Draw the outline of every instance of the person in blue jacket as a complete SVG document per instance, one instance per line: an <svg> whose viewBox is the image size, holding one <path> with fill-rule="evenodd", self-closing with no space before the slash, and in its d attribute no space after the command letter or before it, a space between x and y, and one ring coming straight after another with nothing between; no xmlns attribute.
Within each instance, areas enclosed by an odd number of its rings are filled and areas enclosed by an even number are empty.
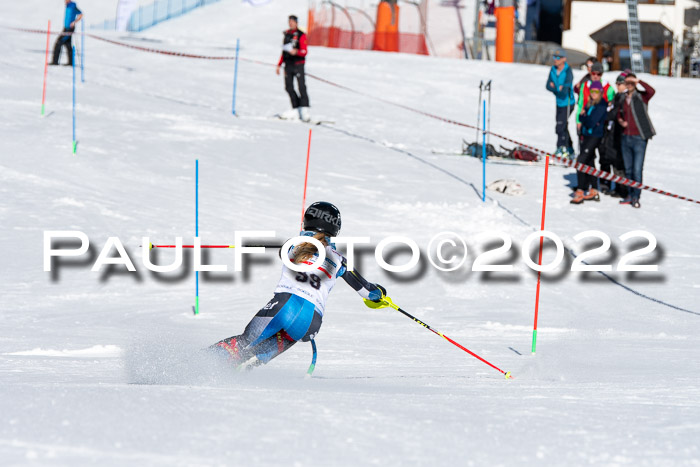
<svg viewBox="0 0 700 467"><path fill-rule="evenodd" d="M607 118L607 102L603 97L603 85L597 80L590 85L590 98L579 114L579 119L582 125L581 129L582 137L581 149L577 162L588 166L595 167L596 151L599 147L605 131L605 125ZM600 197L597 188L597 178L592 175L579 171L577 172L578 186L571 203L580 204L588 200L599 201Z"/></svg>
<svg viewBox="0 0 700 467"><path fill-rule="evenodd" d="M575 106L575 99L573 91L573 74L570 67L567 62L566 53L564 49L558 49L553 52L554 65L551 68L547 82L546 89L551 92L556 96L556 125L555 129L557 136L557 149L555 154L564 157L572 157L574 153L571 137L568 128L568 120Z"/></svg>
<svg viewBox="0 0 700 467"><path fill-rule="evenodd" d="M58 65L62 47L65 47L68 55L68 64L69 66L73 64L72 44L72 35L75 29L75 25L82 19L82 13L78 8L75 2L69 0L65 0L66 6L63 31L58 37L54 45L53 58L51 65Z"/></svg>

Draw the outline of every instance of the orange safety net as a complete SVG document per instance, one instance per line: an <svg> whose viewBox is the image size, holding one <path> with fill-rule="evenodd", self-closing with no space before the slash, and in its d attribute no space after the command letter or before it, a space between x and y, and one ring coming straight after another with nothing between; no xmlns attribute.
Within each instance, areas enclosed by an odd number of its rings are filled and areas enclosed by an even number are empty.
<svg viewBox="0 0 700 467"><path fill-rule="evenodd" d="M429 55L425 34L400 32L397 27L393 27L389 30L380 31L378 27L371 23L364 17L352 12L342 11L338 8L322 7L315 9L310 9L307 35L308 45L361 50L367 50L390 51L425 55Z"/></svg>

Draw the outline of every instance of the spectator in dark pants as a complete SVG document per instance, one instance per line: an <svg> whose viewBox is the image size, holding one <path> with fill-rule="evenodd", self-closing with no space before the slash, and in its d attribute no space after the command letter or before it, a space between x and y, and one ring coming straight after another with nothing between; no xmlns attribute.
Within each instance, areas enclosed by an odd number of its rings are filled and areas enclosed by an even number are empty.
<svg viewBox="0 0 700 467"><path fill-rule="evenodd" d="M605 134L599 150L600 154L600 169L607 172L622 177L626 177L624 164L621 147L623 128L617 120L618 114L623 105L627 90L625 83L626 73L622 72L616 79L616 92L615 96L608 106L608 110ZM610 181L601 178L599 182L601 193L615 197L624 198L629 194L626 186L615 182L613 189Z"/></svg>
<svg viewBox="0 0 700 467"><path fill-rule="evenodd" d="M568 128L568 119L575 105L574 95L572 90L573 80L573 75L571 69L566 61L566 53L562 48L554 51L553 56L554 64L551 68L545 88L556 96L556 125L555 129L557 136L557 149L555 154L561 157L569 157L573 156L573 152L572 142Z"/></svg>
<svg viewBox="0 0 700 467"><path fill-rule="evenodd" d="M296 16L290 15L288 19L289 28L284 34L283 51L277 66L276 73L280 75L280 68L284 63L285 83L285 88L290 98L292 110L284 113L282 118L296 119L300 118L305 121L309 121L310 117L309 112L309 99L307 93L305 82L305 73L304 68L307 51L307 37L305 33L298 28L298 20ZM297 95L294 85L295 77L300 92Z"/></svg>
<svg viewBox="0 0 700 467"><path fill-rule="evenodd" d="M54 45L53 58L51 65L58 65L62 47L65 47L68 57L68 65L73 65L72 40L72 35L75 29L75 25L82 19L82 13L78 8L76 4L70 0L65 0L66 7L64 21L64 28L62 34L59 35Z"/></svg>
<svg viewBox="0 0 700 467"><path fill-rule="evenodd" d="M603 137L607 112L607 102L602 98L603 85L597 80L590 86L590 97L586 105L581 111L579 118L582 125L582 132L583 138L577 162L586 166L595 167L596 151ZM573 204L580 204L588 200L599 201L599 194L596 188L596 177L581 171L577 171L578 187L571 202Z"/></svg>
<svg viewBox="0 0 700 467"><path fill-rule="evenodd" d="M641 183L646 149L648 142L656 133L648 114L647 104L656 92L650 85L638 79L634 73L629 73L624 80L627 88L627 93L618 117L619 124L624 128L622 138L622 152L627 179ZM629 187L629 195L619 204L628 204L636 208L640 207L639 198L642 191L638 188ZM644 89L641 93L638 89L638 84Z"/></svg>

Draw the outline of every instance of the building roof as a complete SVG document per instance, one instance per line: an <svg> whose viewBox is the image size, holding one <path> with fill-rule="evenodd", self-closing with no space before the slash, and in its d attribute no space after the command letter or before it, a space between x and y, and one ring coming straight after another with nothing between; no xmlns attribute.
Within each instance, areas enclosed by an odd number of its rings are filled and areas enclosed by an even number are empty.
<svg viewBox="0 0 700 467"><path fill-rule="evenodd" d="M628 44L627 22L619 20L612 22L590 35L593 40L599 43L604 43L612 45L624 45ZM641 35L643 46L655 47L664 46L664 41L672 41L673 33L659 22L640 22ZM668 35L663 34L667 31Z"/></svg>

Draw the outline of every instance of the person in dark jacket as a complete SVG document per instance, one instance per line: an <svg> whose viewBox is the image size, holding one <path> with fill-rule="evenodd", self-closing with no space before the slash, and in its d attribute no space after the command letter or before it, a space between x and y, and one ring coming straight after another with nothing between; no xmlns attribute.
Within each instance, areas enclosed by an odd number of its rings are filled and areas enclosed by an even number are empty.
<svg viewBox="0 0 700 467"><path fill-rule="evenodd" d="M646 149L648 142L656 133L648 114L647 105L656 92L649 84L638 79L634 73L629 73L624 80L627 88L627 94L622 106L618 115L618 122L623 128L622 143L621 147L627 178L641 183ZM631 205L636 208L640 207L639 199L641 193L641 189L629 187L629 196L622 200L619 204ZM638 84L642 87L643 91L638 91Z"/></svg>
<svg viewBox="0 0 700 467"><path fill-rule="evenodd" d="M595 167L596 151L604 135L605 124L607 113L607 103L602 95L604 86L597 80L590 86L590 97L586 105L579 115L579 119L582 124L582 140L581 149L577 162L588 166ZM571 202L573 204L580 204L587 200L599 201L599 194L596 188L596 177L583 172L577 171L578 187Z"/></svg>
<svg viewBox="0 0 700 467"><path fill-rule="evenodd" d="M600 158L600 169L607 172L622 177L626 177L624 163L622 155L621 144L623 128L617 120L617 116L626 96L627 89L625 83L626 72L622 72L616 79L616 93L614 98L608 105L608 110L605 134L599 148ZM625 198L628 194L627 186L615 182L613 189L611 182L602 178L599 180L600 190L603 194L608 194L613 197Z"/></svg>
<svg viewBox="0 0 700 467"><path fill-rule="evenodd" d="M289 29L284 34L283 50L276 69L276 72L279 76L281 67L284 63L285 88L291 100L292 110L282 115L285 118L293 119L300 118L305 121L310 120L309 109L309 99L306 88L304 67L307 54L307 37L305 33L298 28L298 18L291 14L288 19ZM295 77L300 92L297 95L294 85Z"/></svg>
<svg viewBox="0 0 700 467"><path fill-rule="evenodd" d="M58 65L62 47L65 47L68 57L68 65L73 65L72 40L72 35L75 29L75 25L82 19L82 13L74 2L70 0L65 0L66 7L64 21L64 29L55 42L52 61L49 65Z"/></svg>
<svg viewBox="0 0 700 467"><path fill-rule="evenodd" d="M568 119L572 112L575 105L575 100L572 88L573 86L573 75L570 67L567 62L566 53L564 49L558 49L553 52L553 56L554 64L551 68L545 88L556 96L556 124L555 129L557 136L557 146L556 155L562 157L572 157L573 153L572 140L568 128Z"/></svg>

